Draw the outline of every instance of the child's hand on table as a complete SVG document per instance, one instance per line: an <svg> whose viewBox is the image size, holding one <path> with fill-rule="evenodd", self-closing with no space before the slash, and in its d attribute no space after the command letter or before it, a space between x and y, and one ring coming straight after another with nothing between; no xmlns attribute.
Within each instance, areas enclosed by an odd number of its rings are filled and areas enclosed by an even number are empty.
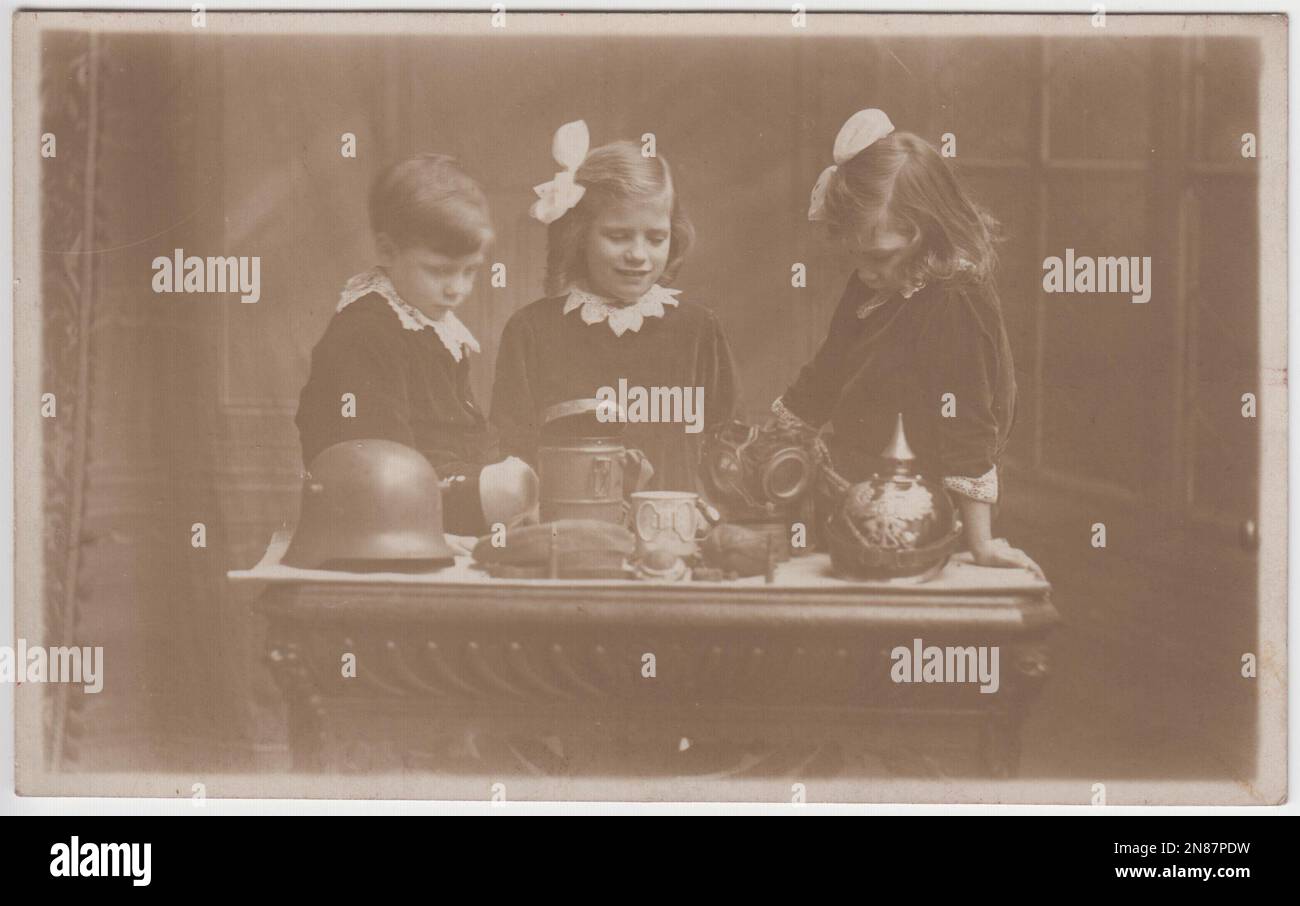
<svg viewBox="0 0 1300 906"><path fill-rule="evenodd" d="M445 540L456 556L470 556L478 539L473 536L465 536L448 533L444 533Z"/></svg>
<svg viewBox="0 0 1300 906"><path fill-rule="evenodd" d="M975 564L983 566L1007 568L1024 568L1040 579L1046 579L1040 566L1020 549L1012 547L1006 539L999 538L981 542L972 546L971 551Z"/></svg>

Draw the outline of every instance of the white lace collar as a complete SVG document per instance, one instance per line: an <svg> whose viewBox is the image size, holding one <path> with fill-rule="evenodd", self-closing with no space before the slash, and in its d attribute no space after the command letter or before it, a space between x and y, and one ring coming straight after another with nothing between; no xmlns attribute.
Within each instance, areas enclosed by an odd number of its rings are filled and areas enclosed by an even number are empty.
<svg viewBox="0 0 1300 906"><path fill-rule="evenodd" d="M583 322L596 325L605 320L616 336L620 336L627 331L637 332L646 317L664 318L666 305L676 307L679 303L675 296L679 294L680 290L666 288L656 284L635 303L620 306L603 297L576 287L570 287L563 311L564 315L578 309Z"/></svg>
<svg viewBox="0 0 1300 906"><path fill-rule="evenodd" d="M384 298L394 312L405 329L418 331L430 326L456 362L460 362L463 356L463 346L476 353L481 352L479 344L467 327L450 311L446 312L440 320L434 320L401 299L388 276L382 268L376 267L348 279L344 287L336 310L341 311L354 301L372 293L378 294Z"/></svg>

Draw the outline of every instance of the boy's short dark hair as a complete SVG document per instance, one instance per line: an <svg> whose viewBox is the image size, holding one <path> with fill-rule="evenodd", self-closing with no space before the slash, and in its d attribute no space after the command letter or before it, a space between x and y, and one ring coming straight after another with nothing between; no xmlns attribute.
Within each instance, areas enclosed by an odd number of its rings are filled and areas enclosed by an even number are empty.
<svg viewBox="0 0 1300 906"><path fill-rule="evenodd" d="M448 155L425 153L389 165L374 179L369 196L369 218L374 235L386 234L399 248L422 247L453 257L471 254L481 249L494 238L486 196L480 186L461 169L457 161Z"/></svg>

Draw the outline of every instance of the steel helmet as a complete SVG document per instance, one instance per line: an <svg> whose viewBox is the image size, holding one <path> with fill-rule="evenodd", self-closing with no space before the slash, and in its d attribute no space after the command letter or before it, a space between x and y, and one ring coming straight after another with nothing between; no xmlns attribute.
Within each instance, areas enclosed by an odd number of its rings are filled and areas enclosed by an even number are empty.
<svg viewBox="0 0 1300 906"><path fill-rule="evenodd" d="M366 439L341 442L325 449L312 461L304 480L299 522L281 563L301 568L409 568L421 565L420 561L452 561L455 557L443 534L441 489L437 472L424 456L410 447L388 440Z"/></svg>

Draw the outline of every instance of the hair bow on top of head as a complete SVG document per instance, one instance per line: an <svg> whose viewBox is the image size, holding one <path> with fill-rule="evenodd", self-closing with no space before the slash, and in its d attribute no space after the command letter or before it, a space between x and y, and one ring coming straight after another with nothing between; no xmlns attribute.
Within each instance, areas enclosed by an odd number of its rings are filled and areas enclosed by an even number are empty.
<svg viewBox="0 0 1300 906"><path fill-rule="evenodd" d="M871 145L894 131L894 126L883 111L873 108L859 111L849 118L841 128L834 143L833 154L834 163L823 170L812 190L808 215L810 222L824 219L824 203L830 180L840 165L844 164Z"/></svg>
<svg viewBox="0 0 1300 906"><path fill-rule="evenodd" d="M590 140L587 124L582 119L562 125L555 133L552 144L552 156L562 169L550 181L533 188L539 199L530 207L530 215L544 224L550 224L576 205L585 194L585 188L575 182L576 171L585 159L589 150Z"/></svg>

